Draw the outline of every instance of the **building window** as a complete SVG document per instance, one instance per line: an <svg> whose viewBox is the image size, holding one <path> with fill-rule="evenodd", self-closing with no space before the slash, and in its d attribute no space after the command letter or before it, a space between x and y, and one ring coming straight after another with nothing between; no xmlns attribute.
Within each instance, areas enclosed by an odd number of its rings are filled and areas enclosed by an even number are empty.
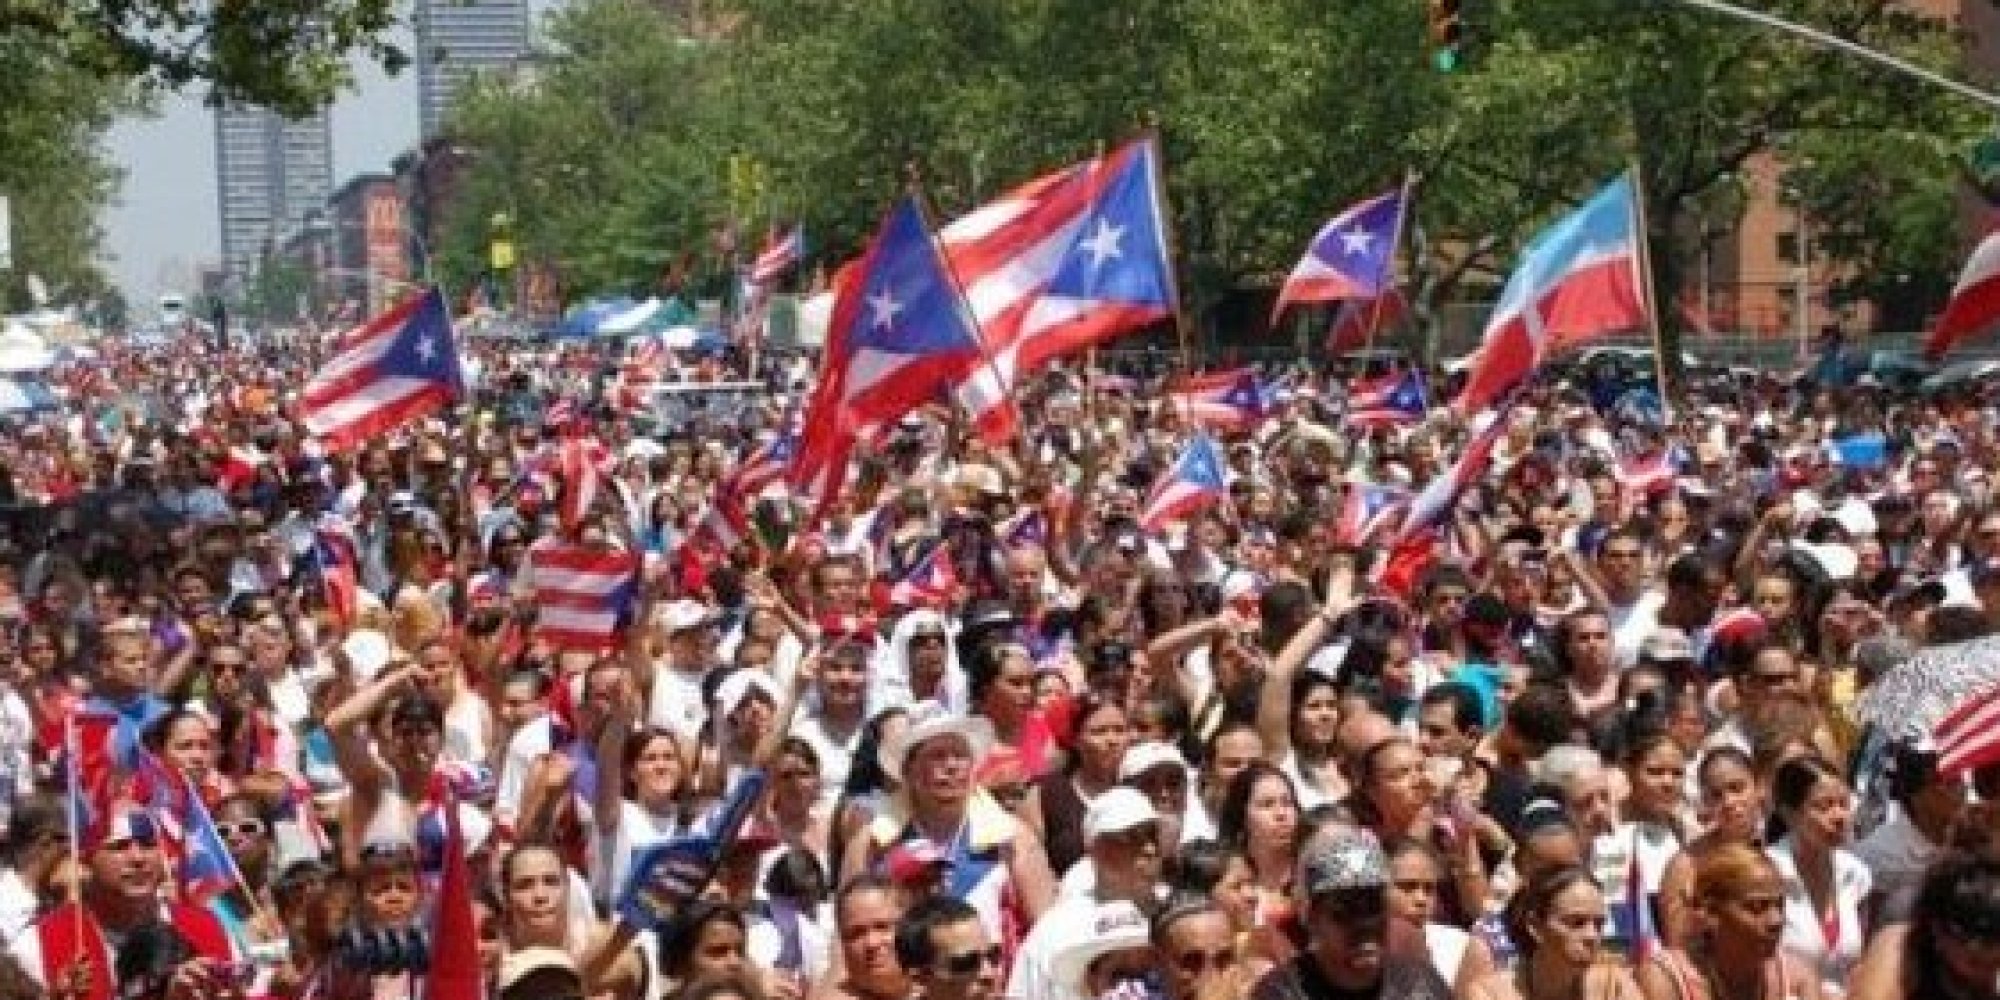
<svg viewBox="0 0 2000 1000"><path fill-rule="evenodd" d="M1783 231L1776 234L1776 255L1779 261L1786 264L1797 264L1799 260L1799 248L1797 232Z"/></svg>

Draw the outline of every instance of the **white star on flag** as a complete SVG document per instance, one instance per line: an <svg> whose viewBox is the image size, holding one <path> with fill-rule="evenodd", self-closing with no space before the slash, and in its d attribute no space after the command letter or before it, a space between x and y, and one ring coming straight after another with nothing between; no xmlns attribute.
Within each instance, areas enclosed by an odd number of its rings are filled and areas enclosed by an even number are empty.
<svg viewBox="0 0 2000 1000"><path fill-rule="evenodd" d="M1340 237L1343 243L1343 251L1348 256L1365 255L1371 252L1374 235L1371 231L1357 225L1341 233Z"/></svg>
<svg viewBox="0 0 2000 1000"><path fill-rule="evenodd" d="M1119 244L1122 237L1123 227L1111 225L1106 218L1098 217L1095 231L1080 246L1091 255L1093 268L1101 268L1107 261L1122 256L1122 251Z"/></svg>
<svg viewBox="0 0 2000 1000"><path fill-rule="evenodd" d="M433 337L425 336L418 341L416 352L421 362L427 366L435 359L437 348Z"/></svg>
<svg viewBox="0 0 2000 1000"><path fill-rule="evenodd" d="M904 306L895 299L889 288L885 287L867 298L867 302L872 313L871 324L873 328L886 331L891 328L897 314L903 310Z"/></svg>

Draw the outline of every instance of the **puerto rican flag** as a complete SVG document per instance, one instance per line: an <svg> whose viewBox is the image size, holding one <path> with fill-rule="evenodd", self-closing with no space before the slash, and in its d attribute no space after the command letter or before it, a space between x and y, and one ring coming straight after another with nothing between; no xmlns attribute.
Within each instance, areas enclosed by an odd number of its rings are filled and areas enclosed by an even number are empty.
<svg viewBox="0 0 2000 1000"><path fill-rule="evenodd" d="M529 581L538 609L534 635L562 649L602 650L615 644L619 627L628 610L639 559L636 554L545 540L530 551Z"/></svg>
<svg viewBox="0 0 2000 1000"><path fill-rule="evenodd" d="M1429 409L1429 398L1425 382L1420 371L1414 367L1354 386L1344 421L1347 426L1365 429L1413 425L1424 421Z"/></svg>
<svg viewBox="0 0 2000 1000"><path fill-rule="evenodd" d="M303 389L304 425L331 450L345 449L435 411L461 398L464 390L460 363L449 314L442 296L434 286L410 298L343 337L339 350Z"/></svg>
<svg viewBox="0 0 2000 1000"><path fill-rule="evenodd" d="M1986 235L1974 249L1961 273L1945 309L1925 344L1924 355L1934 362L1964 339L1990 329L2000 318L2000 229Z"/></svg>
<svg viewBox="0 0 2000 1000"><path fill-rule="evenodd" d="M1432 480L1413 498L1398 537L1398 541L1408 541L1446 522L1463 491L1483 478L1491 461L1493 452L1507 427L1507 409L1503 408L1481 416L1482 424L1475 422L1475 431L1463 450L1445 474Z"/></svg>
<svg viewBox="0 0 2000 1000"><path fill-rule="evenodd" d="M1408 196L1407 185L1350 206L1323 225L1279 291L1271 316L1274 325L1290 305L1316 302L1347 301L1368 302L1393 290L1396 251Z"/></svg>
<svg viewBox="0 0 2000 1000"><path fill-rule="evenodd" d="M1640 496L1647 496L1674 488L1679 474L1671 449L1657 449L1647 454L1626 456L1619 458L1615 472L1616 479L1627 489Z"/></svg>
<svg viewBox="0 0 2000 1000"><path fill-rule="evenodd" d="M321 516L314 532L312 555L313 565L318 574L327 608L342 627L350 626L356 621L359 600L358 547L351 528L345 520L334 514L329 513Z"/></svg>
<svg viewBox="0 0 2000 1000"><path fill-rule="evenodd" d="M185 795L184 833L178 869L178 888L185 903L203 905L241 884L242 877L209 811L198 796L189 789Z"/></svg>
<svg viewBox="0 0 2000 1000"><path fill-rule="evenodd" d="M2000 761L2000 688L1994 688L1968 700L1938 723L1932 732L1939 754L1937 769L1940 776L1951 779Z"/></svg>
<svg viewBox="0 0 2000 1000"><path fill-rule="evenodd" d="M889 212L865 256L842 272L835 298L821 371L805 415L790 480L823 508L845 484L845 468L855 446L914 409L967 382L973 370L987 368L987 350L977 325L914 196L906 196Z"/></svg>
<svg viewBox="0 0 2000 1000"><path fill-rule="evenodd" d="M1401 289L1391 288L1373 299L1353 299L1342 301L1336 310L1328 332L1328 351L1336 353L1363 349L1373 336L1402 322L1410 313L1409 303Z"/></svg>
<svg viewBox="0 0 2000 1000"><path fill-rule="evenodd" d="M756 286L768 286L774 283L786 273L796 267L804 255L804 241L803 226L795 225L781 235L774 231L765 246L749 267L748 280Z"/></svg>
<svg viewBox="0 0 2000 1000"><path fill-rule="evenodd" d="M1171 319L1177 312L1177 294L1168 249L1157 143L1150 137L1133 141L1105 156L1038 178L952 222L939 233L952 269L964 286L970 308L992 351L992 363L973 370L971 382L958 387L957 398L989 440L1002 440L1015 429L1014 385L1053 361L1097 343Z"/></svg>
<svg viewBox="0 0 2000 1000"><path fill-rule="evenodd" d="M1647 326L1649 315L1641 263L1635 186L1629 173L1608 184L1584 205L1538 235L1528 247L1487 324L1482 343L1475 354L1467 384L1455 402L1461 413L1472 414L1490 406L1532 375L1545 359L1592 337Z"/></svg>
<svg viewBox="0 0 2000 1000"><path fill-rule="evenodd" d="M903 578L894 582L890 589L889 598L892 604L906 608L943 608L952 602L959 585L948 544L940 542L931 546Z"/></svg>
<svg viewBox="0 0 2000 1000"><path fill-rule="evenodd" d="M1197 434L1151 493L1140 520L1142 530L1156 531L1168 523L1216 502L1226 495L1226 481L1221 453L1213 440L1205 434Z"/></svg>
<svg viewBox="0 0 2000 1000"><path fill-rule="evenodd" d="M1364 544L1379 533L1399 513L1403 511L1410 498L1408 491L1399 487L1369 483L1350 483L1334 528L1336 543L1355 545Z"/></svg>
<svg viewBox="0 0 2000 1000"><path fill-rule="evenodd" d="M226 495L255 482L260 470L269 460L261 450L252 445L231 445L220 462L217 479L217 487Z"/></svg>
<svg viewBox="0 0 2000 1000"><path fill-rule="evenodd" d="M1273 408L1272 395L1253 368L1243 368L1197 377L1169 394L1168 401L1173 410L1191 423L1225 432L1241 432L1253 429L1268 416Z"/></svg>
<svg viewBox="0 0 2000 1000"><path fill-rule="evenodd" d="M581 528L605 491L611 464L610 453L601 442L592 437L574 435L561 442L559 463L563 484L559 509L560 522L564 531L573 533Z"/></svg>

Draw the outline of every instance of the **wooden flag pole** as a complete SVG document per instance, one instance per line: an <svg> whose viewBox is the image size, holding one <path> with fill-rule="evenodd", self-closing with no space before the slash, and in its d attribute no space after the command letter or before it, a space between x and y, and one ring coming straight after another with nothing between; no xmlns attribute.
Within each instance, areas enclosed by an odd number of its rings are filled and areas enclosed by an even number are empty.
<svg viewBox="0 0 2000 1000"><path fill-rule="evenodd" d="M1663 424L1671 424L1673 408L1667 372L1661 322L1655 300L1653 274L1648 235L1648 220L1643 172L1635 158L1628 167L1633 193L1635 256L1641 301L1646 313L1648 329L1655 358L1656 385L1661 403Z"/></svg>
<svg viewBox="0 0 2000 1000"><path fill-rule="evenodd" d="M1142 117L1141 140L1151 145L1149 166L1159 202L1158 213L1169 259L1166 277L1174 307L1178 359L1183 378L1191 376L1194 370L1192 352L1192 322L1180 293L1178 273L1173 265L1181 256L1166 188L1166 178L1160 129L1156 112L1149 110Z"/></svg>
<svg viewBox="0 0 2000 1000"><path fill-rule="evenodd" d="M1396 254L1401 245L1412 196L1417 180L1415 170L1406 170L1399 196L1396 216L1391 232L1391 243L1387 253L1387 265L1390 270L1389 291L1379 291L1371 301L1363 348L1364 364L1368 353L1372 348L1380 321L1385 295L1400 287L1394 272Z"/></svg>

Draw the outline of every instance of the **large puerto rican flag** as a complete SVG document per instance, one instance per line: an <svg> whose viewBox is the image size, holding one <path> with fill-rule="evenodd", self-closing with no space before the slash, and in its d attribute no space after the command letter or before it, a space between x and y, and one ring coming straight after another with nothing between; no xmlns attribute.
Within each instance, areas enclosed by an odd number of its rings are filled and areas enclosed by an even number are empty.
<svg viewBox="0 0 2000 1000"><path fill-rule="evenodd" d="M306 429L323 440L328 450L342 450L456 401L463 395L463 379L451 321L442 295L432 286L341 337L339 350L303 389L303 410Z"/></svg>
<svg viewBox="0 0 2000 1000"><path fill-rule="evenodd" d="M616 644L617 632L630 605L638 556L632 553L545 540L529 552L530 583L538 611L534 634L557 648L603 650Z"/></svg>
<svg viewBox="0 0 2000 1000"><path fill-rule="evenodd" d="M1274 323L1289 305L1333 301L1371 302L1394 288L1394 260L1408 193L1405 186L1348 207L1323 225L1281 288L1271 314Z"/></svg>
<svg viewBox="0 0 2000 1000"><path fill-rule="evenodd" d="M1152 531L1217 501L1226 495L1226 482L1221 454L1214 441L1205 434L1197 434L1152 492L1140 520L1142 529Z"/></svg>
<svg viewBox="0 0 2000 1000"><path fill-rule="evenodd" d="M993 364L976 369L970 382L959 387L957 396L985 436L997 440L1012 432L1015 414L1011 401L1015 382L1057 359L1100 342L1174 317L1178 301L1167 244L1157 145L1150 137L1132 141L1108 155L1034 180L952 222L939 233L948 258L993 355Z"/></svg>
<svg viewBox="0 0 2000 1000"><path fill-rule="evenodd" d="M843 271L836 290L821 372L806 410L790 479L823 507L843 485L847 460L856 445L919 406L942 397L951 387L966 384L975 369L985 370L988 350L914 197L906 195L889 213L864 257Z"/></svg>
<svg viewBox="0 0 2000 1000"><path fill-rule="evenodd" d="M1649 315L1642 272L1635 186L1629 173L1611 182L1576 210L1539 234L1529 245L1488 322L1467 383L1455 403L1462 414L1473 414L1491 405L1532 374L1546 358L1592 337L1646 327Z"/></svg>
<svg viewBox="0 0 2000 1000"><path fill-rule="evenodd" d="M2000 229L1985 236L1972 252L1953 290L1952 295L1924 347L1924 355L1935 362L1960 341L1990 328L2000 319Z"/></svg>

